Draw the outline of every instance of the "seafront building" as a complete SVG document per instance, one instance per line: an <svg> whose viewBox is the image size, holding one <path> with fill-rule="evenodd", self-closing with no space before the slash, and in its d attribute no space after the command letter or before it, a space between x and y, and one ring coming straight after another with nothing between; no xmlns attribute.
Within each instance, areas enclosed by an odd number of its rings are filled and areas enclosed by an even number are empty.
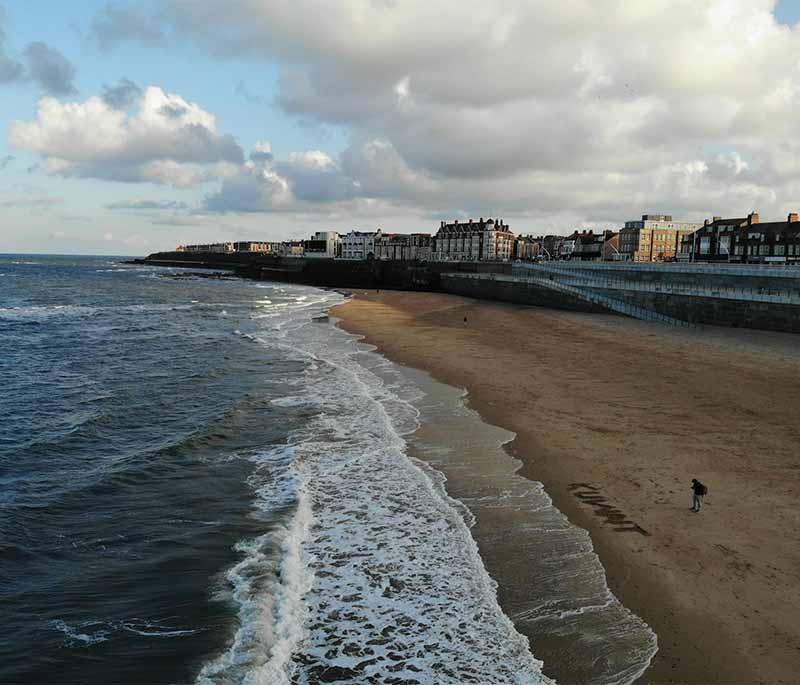
<svg viewBox="0 0 800 685"><path fill-rule="evenodd" d="M601 261L604 257L606 243L612 239L614 235L614 231L608 230L596 233L592 230L584 230L580 231L576 231L562 243L562 248L565 244L569 246L569 255L565 252L563 257L583 261Z"/></svg>
<svg viewBox="0 0 800 685"><path fill-rule="evenodd" d="M477 221L469 220L465 222L455 221L451 223L441 222L439 230L436 235L432 257L433 261L495 261L512 259L514 252L515 236L501 219L485 219L481 218Z"/></svg>
<svg viewBox="0 0 800 685"><path fill-rule="evenodd" d="M176 248L176 252L199 253L213 253L217 254L224 253L234 253L234 242L222 242L220 243L199 244L185 245L180 245Z"/></svg>
<svg viewBox="0 0 800 685"><path fill-rule="evenodd" d="M791 212L784 221L762 223L758 213L753 212L746 217L732 218L713 217L711 221L707 221L694 233L683 238L679 253L682 261L748 263L800 263L800 214Z"/></svg>
<svg viewBox="0 0 800 685"><path fill-rule="evenodd" d="M341 256L341 237L336 231L327 231L325 232L315 232L309 240L303 241L303 256L307 258L335 258Z"/></svg>
<svg viewBox="0 0 800 685"><path fill-rule="evenodd" d="M620 230L619 247L620 254L625 255L629 260L639 262L651 262L674 261L679 250L682 238L693 233L703 225L698 223L679 221L674 221L672 215L662 215L646 214L639 220L625 222L624 228Z"/></svg>
<svg viewBox="0 0 800 685"><path fill-rule="evenodd" d="M383 260L420 261L427 261L431 259L433 240L431 234L421 233L411 234L382 234L375 239L375 258Z"/></svg>
<svg viewBox="0 0 800 685"><path fill-rule="evenodd" d="M535 260L540 256L541 246L537 239L530 236L520 236L516 239L514 249L514 258L517 260L528 261Z"/></svg>
<svg viewBox="0 0 800 685"><path fill-rule="evenodd" d="M380 228L373 232L351 231L341 236L341 258L349 260L364 260L376 257L376 251L375 242L383 235Z"/></svg>
<svg viewBox="0 0 800 685"><path fill-rule="evenodd" d="M551 260L665 262L800 263L800 215L792 211L784 221L762 223L758 214L754 212L744 217L724 218L716 216L702 224L674 221L671 215L644 214L640 220L627 222L621 231L580 229L567 236L515 236L503 220L494 219L442 222L436 235L425 233L403 234L352 230L343 235L333 231L316 232L307 240L275 242L263 241L242 241L179 245L176 252L224 254L247 253L266 256L319 258L364 261L372 259L388 261L526 261Z"/></svg>

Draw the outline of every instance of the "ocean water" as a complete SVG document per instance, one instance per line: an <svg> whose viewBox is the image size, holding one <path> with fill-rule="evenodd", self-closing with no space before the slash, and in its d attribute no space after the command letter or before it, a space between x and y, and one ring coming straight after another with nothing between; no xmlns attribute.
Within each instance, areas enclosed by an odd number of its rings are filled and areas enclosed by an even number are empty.
<svg viewBox="0 0 800 685"><path fill-rule="evenodd" d="M0 256L0 366L5 384L0 399L0 683L198 683L202 684L361 683L549 683L528 641L499 607L497 586L486 570L487 539L478 545L481 515L465 490L462 500L450 498L449 485L459 491L457 473L445 477L418 456L427 450L432 463L448 451L451 435L416 437L431 406L430 389L327 321L326 309L344 299L340 293L308 287L247 281L213 273L123 265L109 258ZM647 660L648 629L622 612L584 642L619 654L611 662L622 683ZM542 632L584 630L557 618L588 593L543 576L527 579L541 598L560 591L558 612L542 612ZM590 648L578 673L590 673L597 658ZM485 432L474 416L459 430ZM596 578L589 595L603 591Z"/></svg>

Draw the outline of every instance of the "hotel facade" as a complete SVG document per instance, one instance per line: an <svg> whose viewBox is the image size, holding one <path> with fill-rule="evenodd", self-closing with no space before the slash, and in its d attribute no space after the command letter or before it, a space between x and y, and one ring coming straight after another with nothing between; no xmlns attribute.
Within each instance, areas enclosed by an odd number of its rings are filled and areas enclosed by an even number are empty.
<svg viewBox="0 0 800 685"><path fill-rule="evenodd" d="M501 261L513 259L516 238L508 226L500 219L481 219L477 221L458 222L446 223L442 221L436 235L432 259L436 261Z"/></svg>

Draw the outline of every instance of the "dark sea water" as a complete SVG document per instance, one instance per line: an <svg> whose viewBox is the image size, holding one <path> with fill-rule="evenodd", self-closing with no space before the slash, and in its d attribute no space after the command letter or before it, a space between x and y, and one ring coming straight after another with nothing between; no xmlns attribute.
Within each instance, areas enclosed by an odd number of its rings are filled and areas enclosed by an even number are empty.
<svg viewBox="0 0 800 685"><path fill-rule="evenodd" d="M327 320L324 312L344 296L316 288L240 280L225 275L121 264L110 258L0 256L0 658L0 683L176 683L269 685L319 683L548 683L527 642L497 604L497 586L487 573L470 529L476 516L445 492L443 477L409 455L409 438L424 422L421 384ZM587 662L574 672L604 673L601 682L628 682L614 675L640 671L654 651L653 634L611 597L585 532L570 528L536 487L518 488L543 531L559 530L559 545L549 547L547 567L574 579L576 592L534 574L528 578L526 618L579 638ZM443 431L428 430L415 450L435 463L467 457L471 429L487 435L476 417L450 425L440 402L431 418ZM601 629L562 620L598 610L606 617ZM525 554L542 555L530 537ZM484 511L494 511L487 496L478 498ZM579 550L581 566L566 566ZM455 432L465 447L454 454ZM503 485L493 498L509 500ZM578 572L592 579L589 593Z"/></svg>

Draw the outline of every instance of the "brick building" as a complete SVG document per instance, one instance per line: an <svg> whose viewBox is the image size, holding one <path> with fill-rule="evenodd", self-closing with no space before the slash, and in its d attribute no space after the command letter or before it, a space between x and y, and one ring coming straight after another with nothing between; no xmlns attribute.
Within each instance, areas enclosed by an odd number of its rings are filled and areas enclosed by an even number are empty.
<svg viewBox="0 0 800 685"><path fill-rule="evenodd" d="M640 262L648 262L671 261L675 259L680 247L682 238L693 233L701 227L701 223L674 221L672 215L660 215L644 214L640 220L626 222L624 228L620 230L619 249L620 253L627 256L630 260Z"/></svg>
<svg viewBox="0 0 800 685"><path fill-rule="evenodd" d="M515 237L503 220L481 219L477 221L460 222L456 221L449 223L442 222L435 237L432 258L437 261L501 261L513 258Z"/></svg>

